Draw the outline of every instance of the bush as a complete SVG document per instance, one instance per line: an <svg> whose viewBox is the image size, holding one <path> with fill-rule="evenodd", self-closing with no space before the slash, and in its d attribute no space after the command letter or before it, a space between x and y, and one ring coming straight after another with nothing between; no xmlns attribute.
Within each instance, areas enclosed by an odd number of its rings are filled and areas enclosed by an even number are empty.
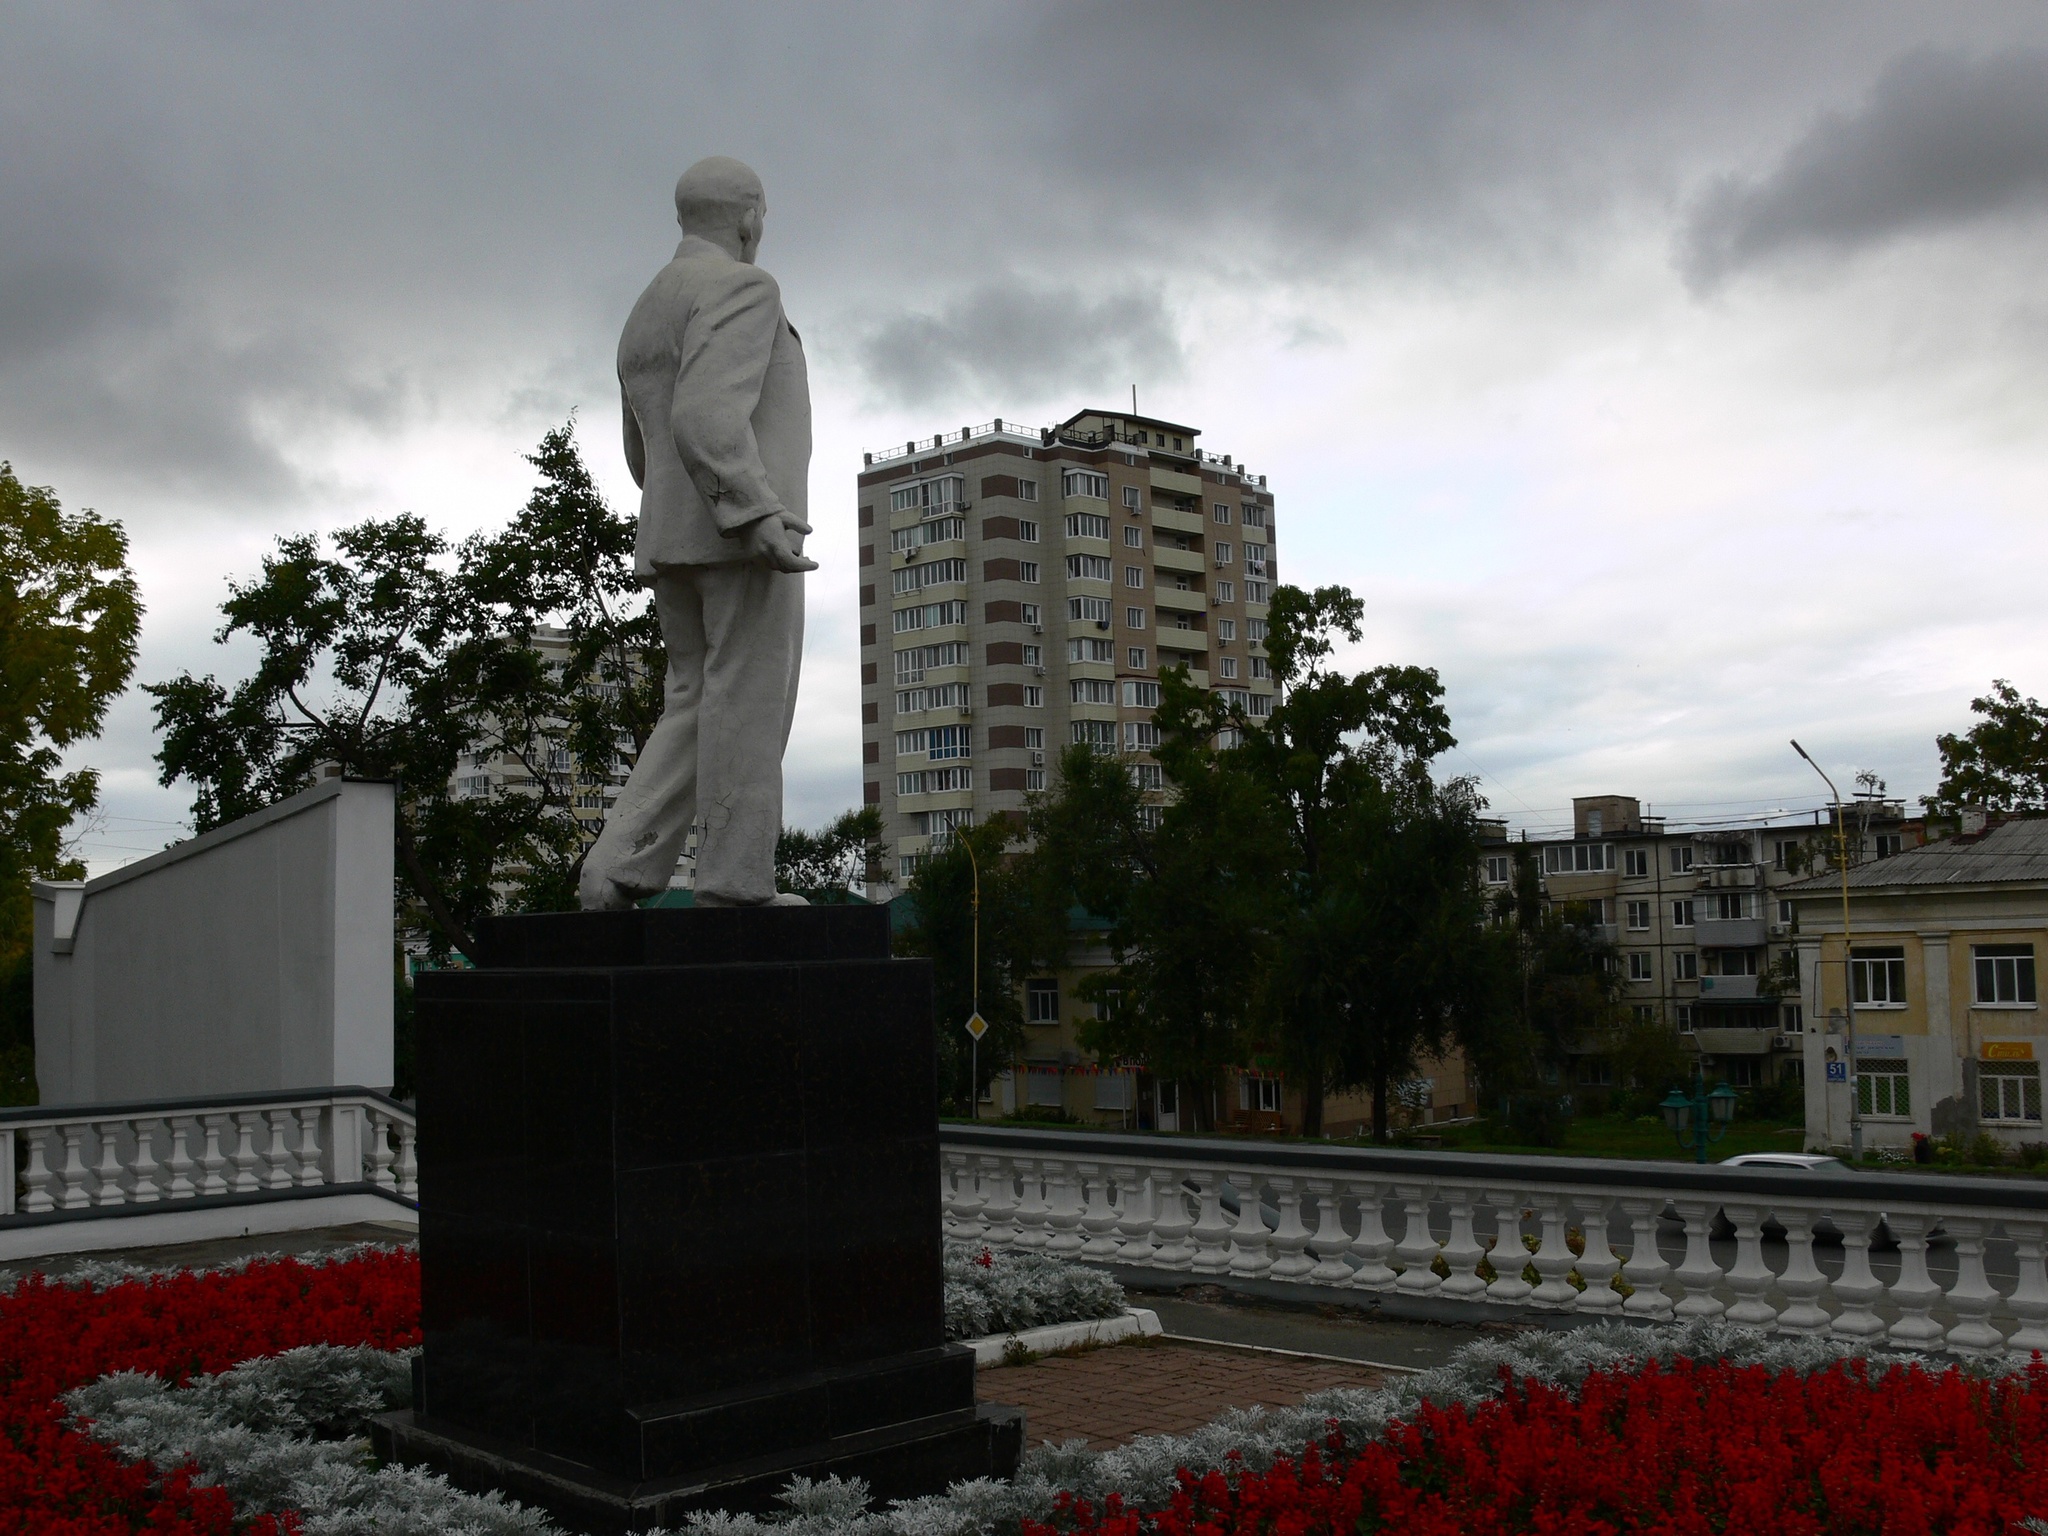
<svg viewBox="0 0 2048 1536"><path fill-rule="evenodd" d="M1123 1290L1106 1271L1041 1253L991 1250L974 1243L947 1243L944 1260L945 1329L949 1339L977 1338L1055 1324L1119 1316L1126 1305Z"/></svg>
<svg viewBox="0 0 2048 1536"><path fill-rule="evenodd" d="M1980 1131L1962 1150L1963 1161L1973 1165L1992 1167L2004 1166L2011 1160L2003 1144L1989 1133Z"/></svg>

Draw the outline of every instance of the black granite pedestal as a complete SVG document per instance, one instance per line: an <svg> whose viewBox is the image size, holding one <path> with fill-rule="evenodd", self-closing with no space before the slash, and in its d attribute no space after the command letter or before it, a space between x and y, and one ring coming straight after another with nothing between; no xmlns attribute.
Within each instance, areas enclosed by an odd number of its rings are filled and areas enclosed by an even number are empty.
<svg viewBox="0 0 2048 1536"><path fill-rule="evenodd" d="M863 1476L880 1499L938 1491L954 1479L1011 1473L1022 1444L1021 1416L975 1402L972 1354L943 1340L935 1055L927 964L891 958L885 908L820 907L641 911L500 918L481 935L482 969L421 975L417 984L423 1351L415 1366L415 1409L379 1419L373 1434L381 1456L436 1467L467 1488L500 1488L590 1531L677 1524L694 1508L762 1509L794 1474Z"/></svg>

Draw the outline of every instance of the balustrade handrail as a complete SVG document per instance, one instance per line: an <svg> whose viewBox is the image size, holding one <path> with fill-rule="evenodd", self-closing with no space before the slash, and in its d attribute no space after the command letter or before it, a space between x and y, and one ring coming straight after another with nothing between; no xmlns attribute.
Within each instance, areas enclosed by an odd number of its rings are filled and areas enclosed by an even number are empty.
<svg viewBox="0 0 2048 1536"><path fill-rule="evenodd" d="M372 1101L408 1120L416 1115L412 1106L380 1091L355 1084L290 1091L269 1090L175 1098L0 1108L0 1127L25 1128L51 1124L97 1120L133 1119L147 1115L173 1114L182 1116L266 1107L287 1107L318 1103Z"/></svg>
<svg viewBox="0 0 2048 1536"><path fill-rule="evenodd" d="M2048 1182L1903 1172L1811 1173L1782 1169L1635 1160L1432 1151L1400 1148L1322 1146L1150 1133L1100 1133L949 1124L941 1127L941 1142L962 1149L1035 1152L1112 1161L1228 1165L1313 1176L1353 1174L1416 1178L1452 1185L1507 1182L1578 1189L1630 1189L1665 1193L1780 1198L1822 1205L1838 1200L1856 1209L2005 1209L2048 1217Z"/></svg>

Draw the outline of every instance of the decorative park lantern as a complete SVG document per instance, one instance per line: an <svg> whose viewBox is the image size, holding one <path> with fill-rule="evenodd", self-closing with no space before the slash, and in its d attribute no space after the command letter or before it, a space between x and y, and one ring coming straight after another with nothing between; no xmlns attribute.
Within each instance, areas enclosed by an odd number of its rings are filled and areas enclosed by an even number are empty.
<svg viewBox="0 0 2048 1536"><path fill-rule="evenodd" d="M1675 1087L1660 1104L1660 1111L1681 1147L1691 1146L1697 1162L1706 1163L1708 1145L1722 1139L1734 1117L1738 1094L1724 1082L1708 1093L1701 1071L1696 1067L1691 1093Z"/></svg>

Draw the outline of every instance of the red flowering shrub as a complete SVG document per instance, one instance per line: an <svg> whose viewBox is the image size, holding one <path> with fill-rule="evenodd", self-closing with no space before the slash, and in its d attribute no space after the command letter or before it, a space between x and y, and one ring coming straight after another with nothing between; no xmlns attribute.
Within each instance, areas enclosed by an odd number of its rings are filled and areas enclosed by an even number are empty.
<svg viewBox="0 0 2048 1536"><path fill-rule="evenodd" d="M1026 1522L1026 1536L1085 1533L1089 1536L1504 1536L1508 1533L1822 1536L2009 1536L2021 1516L2048 1510L2048 1369L2037 1360L2027 1373L1993 1383L1912 1367L1871 1379L1856 1361L1808 1376L1694 1362L1588 1376L1576 1397L1536 1383L1511 1385L1503 1398L1472 1408L1429 1409L1352 1455L1337 1438L1262 1472L1181 1473L1181 1488L1164 1509L1134 1512L1113 1497L1102 1510L1066 1498L1049 1526Z"/></svg>
<svg viewBox="0 0 2048 1536"><path fill-rule="evenodd" d="M103 1533L276 1533L280 1526L267 1516L239 1525L226 1495L216 1488L193 1488L183 1470L165 1476L145 1465L129 1465L106 1447L68 1427L59 1395L119 1369L149 1372L176 1383L255 1357L310 1343L367 1344L396 1349L419 1342L418 1260L412 1253L370 1253L323 1267L286 1259L258 1262L238 1273L177 1273L121 1282L100 1290L53 1285L32 1276L10 1296L0 1296L0 1536L99 1536Z"/></svg>

